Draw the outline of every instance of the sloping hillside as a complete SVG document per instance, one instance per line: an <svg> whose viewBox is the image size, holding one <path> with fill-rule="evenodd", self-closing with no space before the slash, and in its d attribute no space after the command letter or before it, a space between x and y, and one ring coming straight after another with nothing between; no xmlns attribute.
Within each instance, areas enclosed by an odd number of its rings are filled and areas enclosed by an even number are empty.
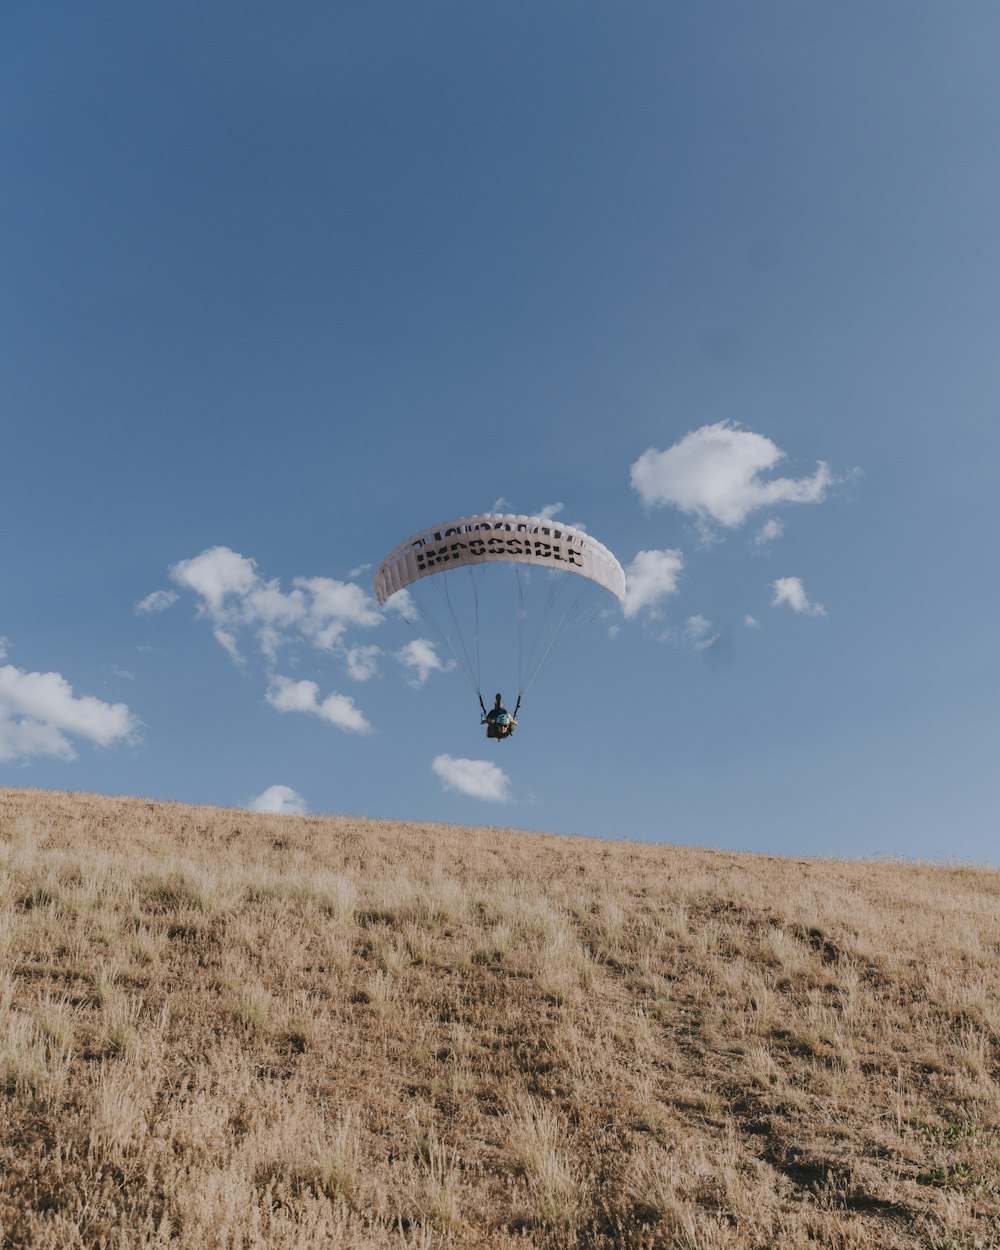
<svg viewBox="0 0 1000 1250"><path fill-rule="evenodd" d="M296 818L93 796L0 789L0 1244L4 1247L272 1247L719 1247L967 1248L1000 1246L1000 874L988 870L786 859L464 828L333 818Z"/></svg>

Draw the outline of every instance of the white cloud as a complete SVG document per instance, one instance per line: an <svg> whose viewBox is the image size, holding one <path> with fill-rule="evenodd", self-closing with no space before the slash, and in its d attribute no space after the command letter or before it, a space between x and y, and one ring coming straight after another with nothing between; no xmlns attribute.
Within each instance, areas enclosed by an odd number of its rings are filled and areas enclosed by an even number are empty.
<svg viewBox="0 0 1000 1250"><path fill-rule="evenodd" d="M345 659L348 674L353 680L361 682L368 680L375 676L378 670L378 658L382 652L377 646L368 645L354 647L348 650Z"/></svg>
<svg viewBox="0 0 1000 1250"><path fill-rule="evenodd" d="M255 562L226 547L219 546L207 549L194 558L180 561L169 569L170 577L178 584L193 590L204 600L204 606L210 616L216 619L224 617L227 597L247 595L258 581Z"/></svg>
<svg viewBox="0 0 1000 1250"><path fill-rule="evenodd" d="M532 514L530 514L546 521L553 521L557 516L565 511L565 505L560 502L545 505ZM560 523L568 528L581 531L586 533L586 526L583 522L577 521L570 523L564 521Z"/></svg>
<svg viewBox="0 0 1000 1250"><path fill-rule="evenodd" d="M242 605L244 618L250 623L259 624L276 629L289 626L301 620L306 612L305 597L300 589L295 589L286 594L281 589L277 578L267 582L258 581L245 594Z"/></svg>
<svg viewBox="0 0 1000 1250"><path fill-rule="evenodd" d="M787 577L774 580L772 584L773 593L771 603L773 607L786 604L797 613L815 617L826 616L826 611L822 604L812 603L807 596L800 578L796 577Z"/></svg>
<svg viewBox="0 0 1000 1250"><path fill-rule="evenodd" d="M499 767L489 761L454 758L447 754L440 754L432 762L433 770L441 780L446 790L454 790L471 797L496 802L505 802L509 800L509 778Z"/></svg>
<svg viewBox="0 0 1000 1250"><path fill-rule="evenodd" d="M756 618L749 614L744 615L744 625L749 628L756 629L760 629L760 623Z"/></svg>
<svg viewBox="0 0 1000 1250"><path fill-rule="evenodd" d="M242 666L245 661L239 650L236 637L232 631L225 629L221 626L216 626L213 630L213 635L220 644L227 652L236 664Z"/></svg>
<svg viewBox="0 0 1000 1250"><path fill-rule="evenodd" d="M720 635L715 629L713 622L702 615L698 614L688 617L684 632L686 640L698 650L703 650L711 646L718 640Z"/></svg>
<svg viewBox="0 0 1000 1250"><path fill-rule="evenodd" d="M770 518L760 528L754 539L754 546L763 547L781 536L784 531L784 524L779 518Z"/></svg>
<svg viewBox="0 0 1000 1250"><path fill-rule="evenodd" d="M112 671L114 675L124 680L133 681L135 680L135 674L129 670L116 666L112 666Z"/></svg>
<svg viewBox="0 0 1000 1250"><path fill-rule="evenodd" d="M250 801L249 810L264 813L292 815L305 815L309 813L308 805L302 796L289 787L282 785L273 785Z"/></svg>
<svg viewBox="0 0 1000 1250"><path fill-rule="evenodd" d="M75 751L67 735L83 738L100 746L108 746L117 741L130 739L137 732L138 722L124 703L109 704L91 696L75 697L69 683L58 673L25 672L10 665L0 667L0 762L41 755L66 759L75 759Z"/></svg>
<svg viewBox="0 0 1000 1250"><path fill-rule="evenodd" d="M305 640L318 649L345 656L350 653L343 639L349 628L367 629L380 625L384 619L372 595L357 584L324 577L294 579L291 591L283 590L278 579L265 580L259 575L255 561L226 547L214 547L172 566L169 574L176 584L194 591L199 598L199 613L212 622L214 636L237 664L245 663L239 639L242 632L251 630L263 655L274 664L280 648L292 641ZM402 603L392 605L400 611L406 605Z"/></svg>
<svg viewBox="0 0 1000 1250"><path fill-rule="evenodd" d="M511 509L511 504L505 497L500 496L493 503L492 511L497 512L509 512Z"/></svg>
<svg viewBox="0 0 1000 1250"><path fill-rule="evenodd" d="M134 605L133 610L136 614L148 615L160 613L170 608L179 598L178 593L170 590L158 590L151 593Z"/></svg>
<svg viewBox="0 0 1000 1250"><path fill-rule="evenodd" d="M383 618L373 597L356 583L342 582L329 578L295 578L295 586L307 593L309 599L300 629L320 649L331 650L348 627L370 628L380 625Z"/></svg>
<svg viewBox="0 0 1000 1250"><path fill-rule="evenodd" d="M683 566L683 554L677 549L640 551L626 569L626 594L624 606L624 616L629 619L645 608L654 610L659 601L677 591L677 582Z"/></svg>
<svg viewBox="0 0 1000 1250"><path fill-rule="evenodd" d="M364 563L349 570L348 577L353 580L358 579L361 575L370 570L374 566L370 563Z"/></svg>
<svg viewBox="0 0 1000 1250"><path fill-rule="evenodd" d="M296 681L280 676L274 676L266 695L267 701L278 710L283 712L296 711L314 715L344 730L360 733L372 733L372 727L350 697L334 692L320 701L318 684L308 680Z"/></svg>
<svg viewBox="0 0 1000 1250"><path fill-rule="evenodd" d="M675 506L705 523L710 520L727 527L739 526L756 509L783 503L816 503L822 501L833 479L826 464L818 461L814 476L798 479L783 478L764 480L759 476L786 456L768 437L740 428L736 422L723 421L693 430L664 452L650 448L631 466L631 484L647 506Z"/></svg>
<svg viewBox="0 0 1000 1250"><path fill-rule="evenodd" d="M418 614L417 605L413 597L406 588L402 588L391 595L384 603L383 610L393 611L405 619L409 619Z"/></svg>
<svg viewBox="0 0 1000 1250"><path fill-rule="evenodd" d="M395 653L397 659L414 674L410 684L418 686L424 684L433 671L447 671L454 667L454 661L443 662L437 654L433 642L420 638L411 641Z"/></svg>
<svg viewBox="0 0 1000 1250"><path fill-rule="evenodd" d="M69 739L54 726L30 719L14 720L0 702L0 762L9 762L41 756L71 760L77 757Z"/></svg>

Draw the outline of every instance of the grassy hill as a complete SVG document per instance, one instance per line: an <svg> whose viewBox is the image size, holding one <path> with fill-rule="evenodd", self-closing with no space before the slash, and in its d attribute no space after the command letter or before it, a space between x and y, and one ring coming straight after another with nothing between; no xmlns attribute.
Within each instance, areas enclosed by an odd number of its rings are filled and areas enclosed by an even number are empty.
<svg viewBox="0 0 1000 1250"><path fill-rule="evenodd" d="M1000 1247L1000 872L961 868L790 859L526 834L504 829L289 817L94 796L0 789L0 1247L54 1248L453 1247L930 1248Z"/></svg>

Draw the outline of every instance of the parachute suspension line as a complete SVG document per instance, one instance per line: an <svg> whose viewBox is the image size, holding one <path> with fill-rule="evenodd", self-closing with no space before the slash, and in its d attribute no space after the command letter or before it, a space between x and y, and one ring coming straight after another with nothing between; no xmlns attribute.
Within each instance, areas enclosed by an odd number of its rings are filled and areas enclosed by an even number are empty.
<svg viewBox="0 0 1000 1250"><path fill-rule="evenodd" d="M535 662L539 647L539 641L547 618L551 619L552 604L562 578L549 575L548 588L545 605L539 612L530 639L526 639L528 613L527 589L532 579L532 570L513 565L518 588L518 694L517 703L519 707L522 698L555 641L553 636L540 659Z"/></svg>
<svg viewBox="0 0 1000 1250"><path fill-rule="evenodd" d="M555 593L551 585L543 614L550 619L550 634L548 642L522 684L522 693L526 693L539 673L555 644L568 629L577 623L584 614L583 609L588 600L592 599L592 592L594 588L584 585L571 600L561 618L553 628L551 624L551 617L554 606ZM599 608L595 608L590 620L597 616Z"/></svg>
<svg viewBox="0 0 1000 1250"><path fill-rule="evenodd" d="M551 649L556 635L552 634L551 620L553 603L559 587L557 580L550 575L545 603L537 615L537 619L531 640L526 652L519 646L518 668L519 676L519 695L524 693ZM519 568L517 572L520 602L519 607L520 618L519 625L523 625L527 615L524 600L524 585L521 580L521 573ZM539 650L542 631L548 621L550 640L540 659L534 662ZM519 644L521 641L521 633L519 629ZM530 580L530 573L526 573L526 577Z"/></svg>
<svg viewBox="0 0 1000 1250"><path fill-rule="evenodd" d="M518 683L518 697L517 702L519 707L522 694L525 668L523 655L524 649L524 623L526 618L524 585L522 580L521 567L517 564L513 564L518 590L517 617L517 661Z"/></svg>
<svg viewBox="0 0 1000 1250"><path fill-rule="evenodd" d="M465 671L478 696L481 698L478 679L478 670L473 668L466 643L451 599L448 573L446 572L438 580L443 583L443 592L454 627L465 658Z"/></svg>
<svg viewBox="0 0 1000 1250"><path fill-rule="evenodd" d="M454 646L451 639L438 622L423 601L420 594L410 587L411 597L416 604L423 620L437 635L452 657L463 676L468 683L478 695L478 688L466 655L465 660L459 655ZM411 620L404 618L414 631L419 636L417 628ZM433 579L433 583L439 594L441 593L438 579ZM459 628L458 633L461 642L461 632ZM447 580L442 576L441 581ZM452 615L454 620L454 611Z"/></svg>
<svg viewBox="0 0 1000 1250"><path fill-rule="evenodd" d="M476 566L468 565L468 570L473 591L476 658L476 664L475 675L477 693L481 707L483 703L481 689L481 658L480 635L479 595L482 572L480 568L478 579Z"/></svg>
<svg viewBox="0 0 1000 1250"><path fill-rule="evenodd" d="M462 666L461 658L456 654L450 640L417 594L411 592L411 597L416 605L423 621L437 636L446 649L451 653L456 665L462 672L465 679L471 683L471 679ZM413 631L416 637L420 637L421 633L414 621L407 617L403 618Z"/></svg>

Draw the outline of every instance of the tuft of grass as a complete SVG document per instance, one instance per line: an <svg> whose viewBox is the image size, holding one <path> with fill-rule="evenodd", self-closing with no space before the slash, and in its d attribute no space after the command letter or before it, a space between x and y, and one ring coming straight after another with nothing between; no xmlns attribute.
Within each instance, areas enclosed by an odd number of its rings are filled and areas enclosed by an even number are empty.
<svg viewBox="0 0 1000 1250"><path fill-rule="evenodd" d="M312 1174L324 1194L331 1198L340 1198L351 1203L357 1196L361 1174L361 1148L353 1110L347 1107L329 1131L324 1129L313 1133L309 1143L309 1163Z"/></svg>
<svg viewBox="0 0 1000 1250"><path fill-rule="evenodd" d="M368 1003L376 1014L381 1017L387 1017L394 1011L398 994L396 981L391 974L381 969L377 969L365 978L361 995L362 1000Z"/></svg>
<svg viewBox="0 0 1000 1250"><path fill-rule="evenodd" d="M457 1149L447 1150L432 1129L428 1139L417 1201L417 1206L421 1217L435 1227L446 1230L457 1227L461 1219L462 1197Z"/></svg>
<svg viewBox="0 0 1000 1250"><path fill-rule="evenodd" d="M114 1058L134 1059L138 1051L140 1033L139 1020L142 1010L142 1001L137 995L128 995L116 989L102 994L102 1016L99 1037L99 1048L107 1055Z"/></svg>
<svg viewBox="0 0 1000 1250"><path fill-rule="evenodd" d="M573 1228L578 1224L587 1192L587 1183L581 1175L563 1125L552 1110L532 1099L524 1097L508 1112L508 1133L513 1163L526 1179L530 1203L535 1220L542 1225L562 1229Z"/></svg>
<svg viewBox="0 0 1000 1250"><path fill-rule="evenodd" d="M156 963L162 956L166 948L166 932L139 924L131 939L131 953L134 963L140 967L146 968Z"/></svg>
<svg viewBox="0 0 1000 1250"><path fill-rule="evenodd" d="M233 996L233 1011L236 1019L243 1028L250 1030L261 1030L268 1026L275 1018L275 1004L271 993L257 980L251 980L235 989Z"/></svg>
<svg viewBox="0 0 1000 1250"><path fill-rule="evenodd" d="M636 1154L630 1161L625 1188L625 1192L641 1222L661 1225L665 1234L678 1238L692 1233L693 1229L689 1204L684 1200L682 1180L668 1154L657 1148L648 1148Z"/></svg>
<svg viewBox="0 0 1000 1250"><path fill-rule="evenodd" d="M47 1036L31 1016L21 1011L10 1010L0 1022L0 1086L10 1097L29 1095L40 1102L55 1103L61 1098L68 1079L72 1062L72 1053Z"/></svg>
<svg viewBox="0 0 1000 1250"><path fill-rule="evenodd" d="M147 1130L149 1098L135 1072L124 1065L102 1063L92 1092L88 1144L89 1152L109 1160L123 1158L134 1141Z"/></svg>

